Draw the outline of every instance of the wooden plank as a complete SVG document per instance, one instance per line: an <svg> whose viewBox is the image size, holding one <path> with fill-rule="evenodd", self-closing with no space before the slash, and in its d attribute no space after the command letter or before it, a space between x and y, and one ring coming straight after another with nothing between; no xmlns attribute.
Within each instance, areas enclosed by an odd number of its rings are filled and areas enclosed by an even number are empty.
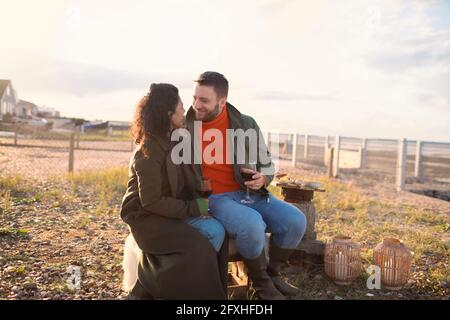
<svg viewBox="0 0 450 320"><path fill-rule="evenodd" d="M295 134L293 136L293 140L292 157L292 165L295 169L296 166L297 160L297 153L298 147L297 149L298 140L298 136L299 135Z"/></svg>
<svg viewBox="0 0 450 320"><path fill-rule="evenodd" d="M334 153L333 172L333 177L337 177L338 176L339 166L339 159L340 153L341 141L340 136L336 136L335 147Z"/></svg>
<svg viewBox="0 0 450 320"><path fill-rule="evenodd" d="M414 176L419 179L422 178L423 169L422 164L422 153L423 145L422 141L417 141L416 147L415 162L415 167Z"/></svg>

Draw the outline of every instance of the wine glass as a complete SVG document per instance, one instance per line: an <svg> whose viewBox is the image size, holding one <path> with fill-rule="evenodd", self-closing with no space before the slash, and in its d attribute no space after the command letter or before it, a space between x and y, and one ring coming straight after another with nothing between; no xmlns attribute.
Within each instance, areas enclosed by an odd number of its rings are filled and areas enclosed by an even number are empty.
<svg viewBox="0 0 450 320"><path fill-rule="evenodd" d="M196 183L196 189L201 198L207 200L208 198L212 193L212 182L210 178L202 177L198 177ZM204 218L208 218L208 215L203 215L200 217ZM208 211L209 213L209 209L208 207Z"/></svg>
<svg viewBox="0 0 450 320"><path fill-rule="evenodd" d="M250 162L240 166L240 169L242 177L246 182L248 181L252 181L253 179L253 175L256 174L256 170L257 170L256 166L256 162ZM250 191L248 186L246 189L246 197L240 201L244 204L250 204L255 202L250 197ZM253 171L253 173L243 172L242 168L243 169L249 169Z"/></svg>
<svg viewBox="0 0 450 320"><path fill-rule="evenodd" d="M197 180L197 191L202 198L207 199L212 193L212 182L210 178L204 177L199 177Z"/></svg>

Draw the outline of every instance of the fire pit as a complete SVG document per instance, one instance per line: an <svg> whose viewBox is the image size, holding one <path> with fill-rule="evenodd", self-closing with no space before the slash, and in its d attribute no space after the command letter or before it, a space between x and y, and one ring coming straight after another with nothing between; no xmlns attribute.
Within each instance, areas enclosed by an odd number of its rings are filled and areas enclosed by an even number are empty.
<svg viewBox="0 0 450 320"><path fill-rule="evenodd" d="M278 182L276 185L282 188L282 196L284 197L284 201L291 203L297 203L301 201L312 201L314 196L314 192L316 191L320 192L324 192L325 190L321 188L321 184L316 182L303 183L287 181L288 182Z"/></svg>
<svg viewBox="0 0 450 320"><path fill-rule="evenodd" d="M281 188L281 193L285 201L295 206L304 213L307 221L307 228L304 236L300 244L297 249L298 257L303 263L322 264L325 247L324 243L317 240L317 234L315 230L316 212L313 201L315 191L316 192L325 192L320 182L307 182L299 180L294 180L287 178L289 179L283 181L279 180L275 181L274 185ZM275 177L278 179L287 175L282 174Z"/></svg>

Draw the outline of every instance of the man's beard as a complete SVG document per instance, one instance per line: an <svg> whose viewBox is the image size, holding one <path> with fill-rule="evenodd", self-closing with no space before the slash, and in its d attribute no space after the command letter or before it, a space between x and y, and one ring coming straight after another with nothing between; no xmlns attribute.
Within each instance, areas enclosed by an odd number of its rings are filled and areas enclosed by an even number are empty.
<svg viewBox="0 0 450 320"><path fill-rule="evenodd" d="M205 114L205 115L202 119L198 119L196 120L200 120L204 122L208 122L214 119L218 116L219 112L219 103L217 103L212 111L209 112Z"/></svg>

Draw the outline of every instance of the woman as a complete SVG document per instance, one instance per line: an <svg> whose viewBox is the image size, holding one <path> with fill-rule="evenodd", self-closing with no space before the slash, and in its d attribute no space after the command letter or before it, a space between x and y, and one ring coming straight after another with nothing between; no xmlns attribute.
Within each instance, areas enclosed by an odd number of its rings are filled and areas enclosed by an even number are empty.
<svg viewBox="0 0 450 320"><path fill-rule="evenodd" d="M196 191L196 183L198 176L191 165L175 165L171 158L171 144L170 135L172 130L182 127L184 122L184 108L176 87L169 84L152 84L149 93L138 103L132 127L133 138L139 146L130 161L128 188L121 205L121 218L128 224L136 242L143 252L138 269L138 280L131 293L135 298L178 299L226 299L227 259L227 249L224 229L218 221L208 215L207 200L198 197Z"/></svg>

